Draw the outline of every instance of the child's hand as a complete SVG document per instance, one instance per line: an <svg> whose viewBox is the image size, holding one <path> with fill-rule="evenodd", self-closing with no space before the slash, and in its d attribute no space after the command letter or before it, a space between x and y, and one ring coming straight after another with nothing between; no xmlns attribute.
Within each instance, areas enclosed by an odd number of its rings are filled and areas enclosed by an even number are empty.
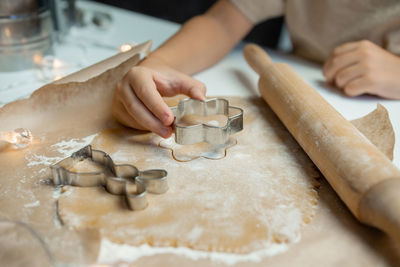
<svg viewBox="0 0 400 267"><path fill-rule="evenodd" d="M138 129L149 130L165 138L170 136L172 132L172 124L174 120L174 116L171 110L163 100L161 96L173 96L179 94L184 94L190 97L201 100L205 98L206 89L204 84L194 79L187 75L168 67L160 67L152 68L141 66L137 66L132 68L118 84L115 90L112 111L114 116L118 121L127 126Z"/></svg>
<svg viewBox="0 0 400 267"><path fill-rule="evenodd" d="M346 43L334 49L324 66L323 73L328 82L336 84L336 86L343 90L346 95L355 96L367 93L377 95L385 98L400 99L400 58L394 55L369 41L360 41L358 42Z"/></svg>

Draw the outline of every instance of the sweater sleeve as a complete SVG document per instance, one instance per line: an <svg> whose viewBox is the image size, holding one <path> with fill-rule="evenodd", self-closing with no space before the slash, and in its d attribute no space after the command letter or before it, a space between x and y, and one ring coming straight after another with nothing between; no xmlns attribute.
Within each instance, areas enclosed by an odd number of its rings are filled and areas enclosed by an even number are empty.
<svg viewBox="0 0 400 267"><path fill-rule="evenodd" d="M230 0L232 4L238 8L249 20L255 24L259 23L270 18L280 16L284 14L284 0Z"/></svg>

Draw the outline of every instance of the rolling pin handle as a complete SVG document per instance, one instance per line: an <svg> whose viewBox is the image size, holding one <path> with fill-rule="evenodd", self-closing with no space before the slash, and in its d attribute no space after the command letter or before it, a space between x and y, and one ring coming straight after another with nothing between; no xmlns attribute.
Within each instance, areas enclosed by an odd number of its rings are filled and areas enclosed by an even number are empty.
<svg viewBox="0 0 400 267"><path fill-rule="evenodd" d="M260 75L264 72L266 68L267 68L274 64L272 60L269 56L262 48L257 45L253 44L249 44L244 47L243 52L245 59L252 69Z"/></svg>
<svg viewBox="0 0 400 267"><path fill-rule="evenodd" d="M360 221L375 227L379 228L391 236L400 243L400 200L398 196L400 189L400 177L395 177L397 178L386 179L375 185L366 192L363 195L360 201L359 208L359 212L358 216Z"/></svg>

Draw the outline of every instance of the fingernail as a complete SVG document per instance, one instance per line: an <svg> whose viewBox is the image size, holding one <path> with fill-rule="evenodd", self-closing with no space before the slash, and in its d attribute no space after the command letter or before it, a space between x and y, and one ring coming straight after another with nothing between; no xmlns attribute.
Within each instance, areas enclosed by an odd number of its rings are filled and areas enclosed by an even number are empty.
<svg viewBox="0 0 400 267"><path fill-rule="evenodd" d="M162 137L165 137L163 138L169 137L170 133L171 133L171 129L169 128L162 128L160 132Z"/></svg>
<svg viewBox="0 0 400 267"><path fill-rule="evenodd" d="M164 124L168 123L169 117L170 117L168 113L164 113L162 116L162 121Z"/></svg>
<svg viewBox="0 0 400 267"><path fill-rule="evenodd" d="M203 95L199 93L200 94L197 94L193 97L196 98L199 100L205 100L206 99L205 95Z"/></svg>

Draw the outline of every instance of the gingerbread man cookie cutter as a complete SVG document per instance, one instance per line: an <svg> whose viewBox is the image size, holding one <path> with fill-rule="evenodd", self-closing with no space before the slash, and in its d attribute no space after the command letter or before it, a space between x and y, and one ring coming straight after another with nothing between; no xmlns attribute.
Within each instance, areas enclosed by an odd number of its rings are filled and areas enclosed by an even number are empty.
<svg viewBox="0 0 400 267"><path fill-rule="evenodd" d="M179 102L178 106L171 107L175 117L174 125L175 131L175 143L183 145L189 145L202 142L206 142L210 144L222 144L226 143L231 135L240 131L243 130L243 109L229 105L229 101L221 98L216 98L203 101L189 98L187 98ZM180 125L180 119L187 115L198 115L202 116L219 115L223 115L227 117L227 123L222 126L217 126L206 124L205 123L186 126L187 125Z"/></svg>
<svg viewBox="0 0 400 267"><path fill-rule="evenodd" d="M135 166L128 164L115 164L108 154L100 150L95 150L89 145L72 154L71 156L66 158L55 164L50 166L53 178L54 185L69 185L81 187L87 187L104 186L109 193L116 195L124 195L129 208L133 210L142 210L148 206L146 196L147 192L155 194L160 194L164 193L168 190L167 171L160 169L152 169L143 171L139 171ZM75 165L77 160L89 159L105 167L105 170L90 172L74 172L69 170Z"/></svg>

